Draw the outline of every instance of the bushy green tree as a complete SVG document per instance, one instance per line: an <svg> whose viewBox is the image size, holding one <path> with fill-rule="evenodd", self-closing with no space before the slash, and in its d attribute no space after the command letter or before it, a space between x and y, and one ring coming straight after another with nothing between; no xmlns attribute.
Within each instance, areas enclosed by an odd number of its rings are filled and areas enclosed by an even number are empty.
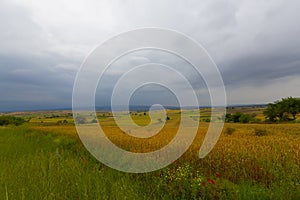
<svg viewBox="0 0 300 200"><path fill-rule="evenodd" d="M265 111L263 112L267 119L268 118L270 121L275 122L277 120L278 114L278 104L274 103L270 103Z"/></svg>
<svg viewBox="0 0 300 200"><path fill-rule="evenodd" d="M231 114L226 114L225 117L225 122L233 122L233 118Z"/></svg>
<svg viewBox="0 0 300 200"><path fill-rule="evenodd" d="M288 98L284 98L280 101L277 101L273 103L268 104L268 106L266 110L264 112L265 117L269 120L273 122L278 121L284 121L295 120L298 113L300 113L300 99L298 98L289 97ZM292 116L292 119L289 117Z"/></svg>
<svg viewBox="0 0 300 200"><path fill-rule="evenodd" d="M287 113L292 115L294 121L296 119L296 115L300 112L300 99L292 98L293 97L289 97L285 99L282 99L283 108Z"/></svg>

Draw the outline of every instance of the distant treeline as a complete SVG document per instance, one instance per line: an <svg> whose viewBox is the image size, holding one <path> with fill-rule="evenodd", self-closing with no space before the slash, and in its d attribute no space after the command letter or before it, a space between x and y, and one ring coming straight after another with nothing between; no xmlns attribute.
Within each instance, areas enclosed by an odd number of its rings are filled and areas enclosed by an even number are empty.
<svg viewBox="0 0 300 200"><path fill-rule="evenodd" d="M265 116L265 122L281 122L294 121L296 120L296 116L300 113L300 98L297 98L290 97L286 98L282 98L282 100L278 101L276 101L273 103L268 104L266 109L263 113ZM256 114L246 114L239 112L232 114L226 114L225 117L225 122L244 123L251 123L260 122L263 120L256 118Z"/></svg>
<svg viewBox="0 0 300 200"><path fill-rule="evenodd" d="M4 116L0 116L0 126L10 125L10 124L18 126L19 125L23 124L25 121L24 119L20 117L8 116L2 115Z"/></svg>

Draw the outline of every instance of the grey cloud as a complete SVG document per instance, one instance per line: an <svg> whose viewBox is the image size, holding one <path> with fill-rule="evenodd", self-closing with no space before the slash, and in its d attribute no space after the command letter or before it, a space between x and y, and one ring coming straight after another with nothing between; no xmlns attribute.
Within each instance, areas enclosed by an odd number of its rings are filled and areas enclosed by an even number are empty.
<svg viewBox="0 0 300 200"><path fill-rule="evenodd" d="M115 34L136 28L153 26L177 30L193 38L206 48L218 66L223 76L229 97L229 103L236 103L269 102L281 96L295 95L300 96L299 89L295 87L280 89L280 82L285 81L286 85L295 84L295 80L300 78L300 27L298 22L300 1L294 0L288 2L283 0L263 1L206 0L202 1L175 1L171 0L161 1L117 1L97 1L89 0L80 4L76 2L63 1L36 1L29 4L25 1L5 0L0 2L0 81L1 89L0 110L7 110L11 108L58 107L65 106L70 107L72 88L76 73L82 61L94 47ZM206 95L204 81L191 70L185 62L163 53L140 52L116 63L113 70L107 71L102 90L99 94L99 103L108 102L113 84L128 67L149 62L163 63L172 66L182 72L191 82L194 88L199 91L201 97ZM150 96L140 97L137 93L136 102L145 101ZM251 98L247 95L251 91L257 91L256 99ZM171 84L181 84L175 80ZM264 93L258 90L264 87ZM148 88L149 94L154 91ZM180 45L174 41L174 45Z"/></svg>
<svg viewBox="0 0 300 200"><path fill-rule="evenodd" d="M293 75L297 75L300 76L300 57L299 59L300 51L298 55L287 54L287 56L283 51L282 54L276 55L278 54L260 55L248 55L250 57L240 58L231 63L228 63L229 67L223 71L223 75L224 81L226 85L239 84L243 84L243 83L247 84L258 85L267 84L269 82L278 78L285 77Z"/></svg>

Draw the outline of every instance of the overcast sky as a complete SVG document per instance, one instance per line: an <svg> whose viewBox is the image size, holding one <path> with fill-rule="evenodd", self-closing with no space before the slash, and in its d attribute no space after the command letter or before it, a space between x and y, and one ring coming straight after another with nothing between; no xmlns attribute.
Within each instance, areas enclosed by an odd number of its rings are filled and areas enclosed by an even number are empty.
<svg viewBox="0 0 300 200"><path fill-rule="evenodd" d="M192 1L156 0L119 0L87 0L83 1L53 0L38 1L34 0L0 0L0 111L36 109L71 107L73 85L77 71L85 58L97 45L118 33L141 27L159 27L177 30L193 38L203 45L217 65L223 77L227 94L228 104L245 104L273 102L283 97L291 96L300 97L300 0L250 0L246 1L220 0L196 0ZM131 60L144 63L149 52L142 56L132 55ZM100 104L106 104L108 100L104 97L99 100ZM136 104L143 104L143 98L137 97ZM153 92L150 88L147 98Z"/></svg>

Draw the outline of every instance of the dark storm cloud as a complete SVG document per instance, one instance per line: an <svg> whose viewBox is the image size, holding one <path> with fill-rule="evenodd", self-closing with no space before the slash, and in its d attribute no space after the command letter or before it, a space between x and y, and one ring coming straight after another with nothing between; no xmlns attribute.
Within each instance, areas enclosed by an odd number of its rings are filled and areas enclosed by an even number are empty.
<svg viewBox="0 0 300 200"><path fill-rule="evenodd" d="M299 59L300 51L298 55L288 54L282 51L282 54L259 55L255 55L243 58L239 58L231 63L227 63L231 66L222 72L224 81L226 85L245 84L250 84L258 86L261 85L266 84L279 78L286 77L293 75L300 75L300 57Z"/></svg>
<svg viewBox="0 0 300 200"><path fill-rule="evenodd" d="M201 1L175 1L171 0L159 1L115 1L108 0L96 1L90 0L80 3L66 0L56 1L33 1L3 0L0 4L0 110L27 109L57 107L70 107L73 82L80 65L83 60L94 47L113 35L136 28L153 26L177 30L193 38L206 48L215 61L221 72L227 89L229 103L262 103L272 101L285 96L293 95L300 96L297 81L300 77L300 28L298 20L300 16L300 1L295 0L287 1L282 0L264 1L205 0ZM195 75L194 71L189 69L186 63L172 57L157 53L142 53L129 56L127 61L119 64L106 75L103 89L99 94L99 104L109 102L113 82L124 72L121 66L137 65L149 62L165 63L181 70L184 75L188 77L195 89L207 96L202 90L205 86L203 80ZM247 96L250 91L256 91L255 98ZM143 100L149 99L148 95L140 95L138 99ZM171 84L181 84L175 80Z"/></svg>
<svg viewBox="0 0 300 200"><path fill-rule="evenodd" d="M1 72L0 76L1 84L0 90L1 98L0 104L1 110L34 109L38 109L54 107L69 107L71 102L71 90L76 72L75 70L65 69L64 66L57 65L56 61L48 58L44 58L39 57L35 59L34 57L20 57L0 56L1 62L0 64ZM63 60L61 60L62 64Z"/></svg>
<svg viewBox="0 0 300 200"><path fill-rule="evenodd" d="M71 101L71 89L72 89L76 71L75 70L65 69L63 65L61 66L57 65L56 61L45 58L38 57L36 63L34 57L29 58L19 58L21 57L13 58L0 56L1 61L0 65L1 71L0 77L1 83L0 91L1 95L0 107L1 106L3 111L7 109L5 101L9 102L17 107L22 107L23 104L25 109L31 104L30 109L47 108L53 106L54 106L56 101L56 107L60 107L63 105L66 107L70 105ZM36 104L36 108L32 106Z"/></svg>
<svg viewBox="0 0 300 200"><path fill-rule="evenodd" d="M300 39L298 36L300 33L300 27L295 19L299 18L298 8L300 7L300 1L276 1L268 2L248 1L244 6L240 6L236 14L236 25L229 30L231 37L226 41L221 42L217 44L213 43L208 49L213 57L216 61L222 73L225 84L230 94L234 89L236 93L240 92L241 96L248 93L250 88L256 88L256 92L260 88L269 88L258 96L256 102L266 102L271 100L267 97L272 95L271 101L286 96L293 95L300 96L300 91L291 85L294 85L293 79L300 78ZM283 81L292 87L286 88L282 82ZM240 97L240 102L245 102L244 98ZM239 97L235 96L237 104Z"/></svg>
<svg viewBox="0 0 300 200"><path fill-rule="evenodd" d="M0 39L1 43L0 50L0 67L1 71L0 76L0 92L1 96L0 103L0 110L6 111L10 110L39 109L55 107L70 107L71 99L71 91L77 68L79 67L80 63L77 58L71 58L62 52L55 52L51 43L53 42L41 26L34 22L29 13L24 7L3 1L0 6L0 20L1 24Z"/></svg>

